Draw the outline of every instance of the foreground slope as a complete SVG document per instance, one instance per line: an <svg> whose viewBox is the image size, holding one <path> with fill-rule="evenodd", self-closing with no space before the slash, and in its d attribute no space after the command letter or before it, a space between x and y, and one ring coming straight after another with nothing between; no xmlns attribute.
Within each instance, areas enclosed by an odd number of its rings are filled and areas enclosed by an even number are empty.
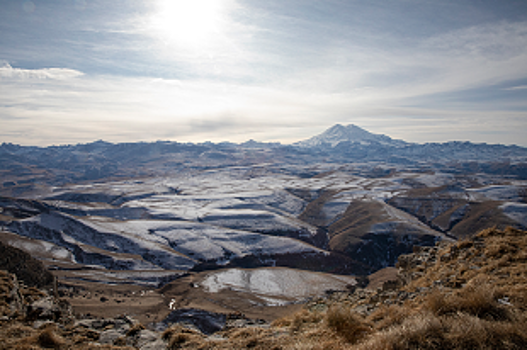
<svg viewBox="0 0 527 350"><path fill-rule="evenodd" d="M179 310L179 324L165 324L165 331L153 331L127 317L98 320L90 319L74 319L64 304L46 296L46 292L19 286L12 275L0 271L0 296L2 315L0 323L0 348L112 349L333 349L524 349L527 345L527 256L527 232L509 228L501 231L494 229L485 230L469 239L451 243L442 242L434 247L416 248L415 253L401 256L398 263L399 273L397 280L387 281L379 290L360 289L328 292L326 296L307 303L302 311L277 320L271 325L263 325L243 319L242 315L223 315L210 313L206 320L203 313ZM29 312L23 305L43 305L46 300L55 308L55 314ZM219 323L223 329L211 336L205 333Z"/></svg>
<svg viewBox="0 0 527 350"><path fill-rule="evenodd" d="M401 256L399 263L399 281L387 282L379 290L367 290L357 289L353 292L334 292L326 297L308 303L302 312L276 321L271 328L234 329L223 332L224 340L213 341L179 327L170 328L165 334L171 346L192 349L204 348L219 349L251 347L257 349L281 348L288 349L512 349L524 349L527 345L527 274L527 260L525 254L527 250L527 232L509 228L503 231L493 229L485 230L470 239L454 243L442 243L435 247L417 249L415 254Z"/></svg>

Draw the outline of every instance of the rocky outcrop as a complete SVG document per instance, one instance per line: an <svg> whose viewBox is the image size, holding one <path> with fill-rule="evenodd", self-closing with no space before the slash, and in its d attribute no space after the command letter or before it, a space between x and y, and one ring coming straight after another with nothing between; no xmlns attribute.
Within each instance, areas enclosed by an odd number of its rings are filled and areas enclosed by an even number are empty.
<svg viewBox="0 0 527 350"><path fill-rule="evenodd" d="M18 280L17 276L6 271L0 270L0 349L9 349L21 346L39 346L45 348L68 349L87 347L94 348L104 345L112 345L114 349L124 348L147 349L161 349L166 348L166 342L162 340L159 333L147 329L128 316L123 316L110 319L75 319L71 307L66 301L56 298L45 290L41 290L28 286Z"/></svg>
<svg viewBox="0 0 527 350"><path fill-rule="evenodd" d="M41 287L52 284L54 279L52 274L48 271L46 269L41 262L35 259L29 254L17 248L3 244L0 240L0 269L5 270L16 275L18 279L24 281L25 284L32 287Z"/></svg>
<svg viewBox="0 0 527 350"><path fill-rule="evenodd" d="M211 334L223 329L225 327L227 318L225 314L214 313L196 309L179 309L171 312L162 323L166 327L171 324L178 323L188 324L205 334Z"/></svg>

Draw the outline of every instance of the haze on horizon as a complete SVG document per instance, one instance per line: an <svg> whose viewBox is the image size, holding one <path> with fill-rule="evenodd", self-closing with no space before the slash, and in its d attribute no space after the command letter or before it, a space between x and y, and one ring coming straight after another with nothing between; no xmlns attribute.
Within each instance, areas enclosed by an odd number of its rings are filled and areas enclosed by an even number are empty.
<svg viewBox="0 0 527 350"><path fill-rule="evenodd" d="M83 143L101 139L112 142L171 140L183 142L223 141L240 142L250 140L290 143L311 137L336 124L355 124L372 132L411 142L443 142L452 140L527 145L527 2L520 0L455 1L403 0L390 1L328 0L253 1L241 0L145 1L62 0L32 1L0 0L0 141L26 145L41 145Z"/></svg>

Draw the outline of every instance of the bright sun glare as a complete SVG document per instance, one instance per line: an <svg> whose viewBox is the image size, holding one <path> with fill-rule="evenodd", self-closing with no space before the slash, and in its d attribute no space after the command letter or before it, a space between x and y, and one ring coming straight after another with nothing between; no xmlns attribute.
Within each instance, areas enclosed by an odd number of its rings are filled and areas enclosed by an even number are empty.
<svg viewBox="0 0 527 350"><path fill-rule="evenodd" d="M225 9L225 0L159 0L157 4L157 9L153 19L155 27L159 34L161 39L167 44L174 44L186 46L199 47L209 44L213 39L215 34L220 32L222 23L222 19Z"/></svg>

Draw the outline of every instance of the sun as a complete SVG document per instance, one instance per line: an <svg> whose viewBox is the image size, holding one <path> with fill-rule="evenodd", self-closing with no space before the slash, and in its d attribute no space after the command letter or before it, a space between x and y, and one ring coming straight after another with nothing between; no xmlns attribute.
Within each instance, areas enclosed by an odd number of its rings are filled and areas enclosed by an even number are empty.
<svg viewBox="0 0 527 350"><path fill-rule="evenodd" d="M160 39L166 44L175 44L179 46L192 47L201 47L210 44L213 40L215 35L221 32L222 24L224 20L224 13L226 9L226 0L159 0L152 20L156 32Z"/></svg>

